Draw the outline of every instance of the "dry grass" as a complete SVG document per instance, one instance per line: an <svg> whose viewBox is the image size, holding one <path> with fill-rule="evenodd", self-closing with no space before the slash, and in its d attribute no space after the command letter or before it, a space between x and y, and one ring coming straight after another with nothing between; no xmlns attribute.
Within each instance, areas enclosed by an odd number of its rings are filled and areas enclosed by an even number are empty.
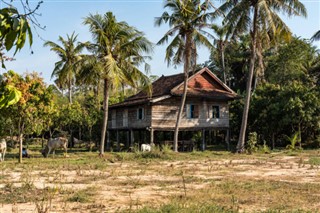
<svg viewBox="0 0 320 213"><path fill-rule="evenodd" d="M38 153L32 153L32 158L24 160L23 164L17 164L17 159L11 158L0 164L0 212L94 212L221 212L317 212L320 208L320 176L319 151L307 151L295 153L278 153L254 155L237 155L225 152L204 152L182 153L161 152L157 150L153 153L107 153L104 158L98 158L97 153L73 152L65 159L61 153L54 158L43 159Z"/></svg>

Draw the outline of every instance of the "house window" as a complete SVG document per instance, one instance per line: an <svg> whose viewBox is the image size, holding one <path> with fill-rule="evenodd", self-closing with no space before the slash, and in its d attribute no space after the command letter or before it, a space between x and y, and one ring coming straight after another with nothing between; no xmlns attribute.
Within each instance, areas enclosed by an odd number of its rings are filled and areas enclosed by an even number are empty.
<svg viewBox="0 0 320 213"><path fill-rule="evenodd" d="M216 105L212 106L212 118L220 118L220 107Z"/></svg>
<svg viewBox="0 0 320 213"><path fill-rule="evenodd" d="M144 109L142 108L138 108L137 111L137 119L139 120L143 120L144 118Z"/></svg>
<svg viewBox="0 0 320 213"><path fill-rule="evenodd" d="M187 118L198 118L199 114L198 105L191 104L187 104L186 106Z"/></svg>

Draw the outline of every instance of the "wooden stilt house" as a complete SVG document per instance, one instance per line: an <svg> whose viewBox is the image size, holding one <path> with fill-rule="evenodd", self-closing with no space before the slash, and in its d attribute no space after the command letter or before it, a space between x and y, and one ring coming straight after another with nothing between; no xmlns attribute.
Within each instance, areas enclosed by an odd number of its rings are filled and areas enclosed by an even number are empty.
<svg viewBox="0 0 320 213"><path fill-rule="evenodd" d="M134 143L140 143L161 144L173 140L173 136L172 132L174 131L177 115L183 92L184 73L168 76L162 76L152 84L152 92L151 96L142 91L128 98L123 102L112 105L109 108L108 132L116 139L112 140L118 142L118 149L121 135L121 143L128 147L133 146ZM202 131L202 139L201 149L205 149L206 145L206 134L217 130L221 130L225 131L225 141L229 142L229 111L228 102L237 98L237 94L227 86L219 79L206 67L189 76L187 96L180 126L180 131ZM172 138L161 139L165 141L157 141L154 135L158 132L168 132ZM190 143L179 139L181 143L182 149L190 146ZM110 137L106 138L110 143ZM193 148L194 144L190 147Z"/></svg>

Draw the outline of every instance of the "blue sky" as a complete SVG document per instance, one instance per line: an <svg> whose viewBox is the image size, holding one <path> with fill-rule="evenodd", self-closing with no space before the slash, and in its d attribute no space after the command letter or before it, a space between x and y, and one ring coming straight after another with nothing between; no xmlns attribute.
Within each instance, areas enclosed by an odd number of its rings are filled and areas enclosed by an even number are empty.
<svg viewBox="0 0 320 213"><path fill-rule="evenodd" d="M103 14L108 11L112 11L115 15L118 21L126 21L130 25L145 33L147 37L151 42L156 43L168 29L166 26L159 28L154 26L154 17L162 15L163 10L163 0L67 0L45 0L41 6L39 11L42 15L37 19L42 26L46 26L45 30L38 29L38 35L34 30L34 43L32 46L33 55L27 44L24 49L15 56L15 61L6 63L7 70L11 69L19 73L37 71L43 76L46 82L51 82L51 74L54 67L54 63L58 61L58 57L46 47L43 47L44 40L49 40L57 43L58 36L66 37L66 34L71 34L74 30L78 35L78 41L91 41L91 36L87 27L82 24L84 18L90 13L98 13ZM301 0L307 8L309 18L293 17L289 19L283 18L294 34L303 38L309 38L318 30L320 30L320 0ZM151 66L151 74L158 75L166 75L178 73L182 71L182 67L168 67L164 61L165 51L165 46L156 46L150 62ZM198 49L199 55L198 64L208 60L209 52L204 48ZM211 0L218 6L220 0ZM34 5L36 1L30 0ZM0 6L4 7L2 2ZM319 47L319 43L315 43Z"/></svg>

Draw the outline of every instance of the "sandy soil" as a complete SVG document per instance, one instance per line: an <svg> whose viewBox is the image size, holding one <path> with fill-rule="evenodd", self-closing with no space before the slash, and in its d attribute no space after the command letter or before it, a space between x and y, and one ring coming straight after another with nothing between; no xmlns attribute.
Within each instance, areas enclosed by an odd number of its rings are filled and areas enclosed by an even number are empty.
<svg viewBox="0 0 320 213"><path fill-rule="evenodd" d="M39 170L29 171L26 176L26 171L1 171L5 175L5 179L0 179L0 189L9 183L14 186L18 187L27 182L32 183L36 188L41 189L48 187L55 188L59 190L94 190L95 196L91 202L66 202L66 196L56 193L51 200L51 207L49 212L114 212L131 209L138 209L145 205L157 206L170 201L173 196L178 196L186 193L190 194L195 191L205 189L209 184L223 182L223 180L249 180L276 181L292 183L309 183L320 184L320 169L316 166L312 166L303 162L307 160L294 156L276 156L268 159L214 160L170 161L153 161L149 163L135 162L108 162L107 168L100 170L81 170L81 168L75 171L61 170L62 171L50 170L43 171ZM0 204L0 213L20 212L23 213L39 212L36 207L35 202L27 203ZM239 208L246 211L257 211L264 208L255 205L243 204ZM313 209L320 209L320 190L319 192L319 202L314 204ZM49 201L42 203L42 206L49 205ZM187 181L183 180L184 177Z"/></svg>

